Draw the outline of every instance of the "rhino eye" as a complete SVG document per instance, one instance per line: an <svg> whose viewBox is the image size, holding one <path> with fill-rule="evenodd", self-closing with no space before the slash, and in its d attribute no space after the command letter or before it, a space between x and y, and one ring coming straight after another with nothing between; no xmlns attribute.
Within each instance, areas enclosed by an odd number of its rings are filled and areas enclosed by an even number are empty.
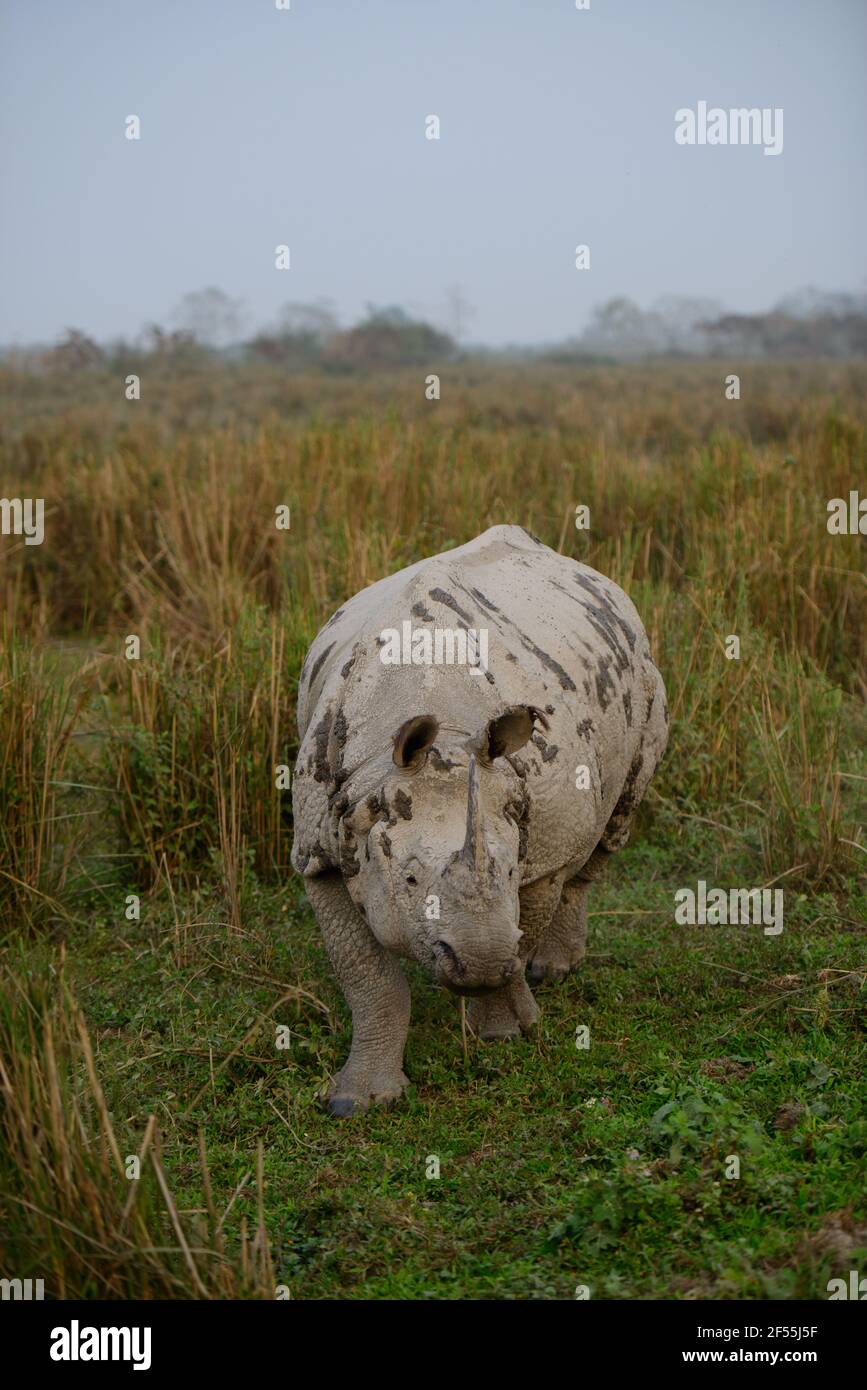
<svg viewBox="0 0 867 1390"><path fill-rule="evenodd" d="M417 880L415 876L409 873L406 877L406 882L411 885L415 886L417 884Z"/></svg>

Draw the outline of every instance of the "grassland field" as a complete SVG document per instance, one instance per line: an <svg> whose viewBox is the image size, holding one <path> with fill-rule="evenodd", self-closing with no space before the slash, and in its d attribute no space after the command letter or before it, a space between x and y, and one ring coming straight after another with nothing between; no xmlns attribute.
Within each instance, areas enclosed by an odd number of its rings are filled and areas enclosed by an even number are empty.
<svg viewBox="0 0 867 1390"><path fill-rule="evenodd" d="M584 1283L596 1299L825 1298L828 1278L867 1265L867 891L863 821L867 780L867 590L864 536L829 533L827 502L867 488L867 366L847 363L740 364L675 361L650 365L461 363L441 369L442 399L426 400L423 373L287 377L275 367L142 365L142 400L125 400L122 371L38 374L0 368L0 496L45 499L44 544L0 536L0 1264L66 1298L273 1298L278 1287L295 1299L563 1299ZM407 1101L339 1123L324 1114L318 1095L348 1052L350 1022L299 880L291 871L292 805L273 774L296 755L295 693L306 646L340 602L366 584L504 521L515 523L622 584L638 606L666 683L672 719L669 748L628 844L592 894L588 959L565 983L537 991L543 1015L536 1037L496 1046L466 1033L459 1004L413 970ZM726 887L782 887L785 929L678 925L673 893L700 880ZM724 376L738 370L742 399L725 399ZM591 1027L591 1048L575 1048L577 1025ZM275 508L290 506L291 528L275 527ZM573 524L579 504L590 508L589 529Z"/></svg>

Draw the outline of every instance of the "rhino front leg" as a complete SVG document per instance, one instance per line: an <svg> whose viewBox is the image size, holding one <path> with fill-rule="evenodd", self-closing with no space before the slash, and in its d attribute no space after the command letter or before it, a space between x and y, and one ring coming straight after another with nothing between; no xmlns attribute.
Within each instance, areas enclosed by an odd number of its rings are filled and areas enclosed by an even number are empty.
<svg viewBox="0 0 867 1390"><path fill-rule="evenodd" d="M559 905L550 923L542 936L528 965L528 978L534 983L559 981L579 965L585 954L587 930L587 894L590 883L575 879L564 884Z"/></svg>
<svg viewBox="0 0 867 1390"><path fill-rule="evenodd" d="M527 973L531 983L560 981L580 964L585 955L587 931L587 894L591 885L603 873L611 854L600 844L574 878L563 884L559 903L530 957Z"/></svg>
<svg viewBox="0 0 867 1390"><path fill-rule="evenodd" d="M534 973L533 964L542 942L560 902L562 881L559 874L551 874L528 885L522 886L520 890L520 928L522 933L521 950L522 957L527 961L527 977L531 983L537 983L547 978L544 974Z"/></svg>
<svg viewBox="0 0 867 1390"><path fill-rule="evenodd" d="M487 1041L511 1039L530 1031L538 1019L539 1010L525 978L520 974L500 989L472 999L468 1011L468 1020L471 1028L478 1037ZM555 874L520 888L521 959L525 961L532 952L550 921L560 899L560 877Z"/></svg>
<svg viewBox="0 0 867 1390"><path fill-rule="evenodd" d="M374 1104L386 1104L399 1100L409 1082L402 1069L411 1008L409 986L397 960L380 946L356 908L339 873L305 880L305 887L324 938L329 957L352 1014L353 1034L350 1054L343 1068L333 1079L327 1095L327 1108L332 1115L345 1116Z"/></svg>

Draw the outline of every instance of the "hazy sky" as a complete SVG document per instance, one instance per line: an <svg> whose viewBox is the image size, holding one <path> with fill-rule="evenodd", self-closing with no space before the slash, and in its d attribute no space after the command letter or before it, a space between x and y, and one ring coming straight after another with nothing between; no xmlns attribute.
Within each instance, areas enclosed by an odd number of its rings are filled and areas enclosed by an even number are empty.
<svg viewBox="0 0 867 1390"><path fill-rule="evenodd" d="M867 2L859 0L595 0L581 12L572 0L292 0L289 12L260 0L0 0L0 261L0 342L47 341L72 324L100 338L137 332L145 320L165 320L183 293L214 283L246 302L251 327L269 321L283 302L330 297L344 322L359 316L367 303L399 303L445 324L446 287L458 282L475 310L468 336L493 343L552 340L579 332L592 305L621 292L645 306L662 293L709 295L738 311L760 310L801 285L853 290L867 286L867 96ZM754 146L683 147L674 143L675 110L702 102L723 107L783 107L784 148L777 158ZM141 141L127 141L123 123L130 113L141 117ZM291 270L274 269L274 247L291 247ZM577 243L591 246L591 269L574 269ZM441 140L425 139L425 116L440 117Z"/></svg>

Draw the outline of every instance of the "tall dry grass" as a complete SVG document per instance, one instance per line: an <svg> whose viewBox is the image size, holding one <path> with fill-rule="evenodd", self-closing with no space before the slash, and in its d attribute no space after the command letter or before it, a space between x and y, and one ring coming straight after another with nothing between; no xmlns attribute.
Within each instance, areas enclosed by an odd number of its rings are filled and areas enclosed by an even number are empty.
<svg viewBox="0 0 867 1390"><path fill-rule="evenodd" d="M9 495L44 495L48 514L45 546L4 545L0 552L0 596L22 626L47 609L53 626L113 628L158 620L186 641L216 638L233 627L247 601L280 611L291 596L291 629L313 627L347 594L426 553L466 540L491 523L520 521L546 541L620 578L696 593L709 575L724 592L746 591L750 618L846 686L864 693L867 647L862 539L828 535L826 502L857 485L867 437L867 372L858 367L753 367L742 402L724 401L721 368L695 364L673 368L493 373L445 387L445 401L424 403L422 382L401 377L361 389L355 383L310 385L310 407L328 401L346 417L246 419L257 376L228 378L225 425L169 429L131 403L120 424L116 404L35 420L25 432L0 435L0 466ZM580 501L592 507L590 533L576 533L570 519ZM291 505L292 531L276 530L274 508ZM182 381L166 387L160 403L184 398L190 386Z"/></svg>
<svg viewBox="0 0 867 1390"><path fill-rule="evenodd" d="M347 595L423 555L459 543L497 522L516 522L622 583L640 604L671 693L675 732L657 790L685 813L724 823L751 811L766 870L797 865L811 882L849 871L860 854L849 786L839 793L858 701L867 691L867 596L861 536L831 536L826 503L856 486L867 440L863 366L756 366L745 379L742 402L724 400L723 368L709 363L652 368L496 371L467 367L440 403L424 402L423 383L406 374L367 382L309 382L307 415L296 419L298 387L268 372L212 374L206 384L209 425L198 427L204 380L198 375L157 383L160 410L106 399L107 382L84 384L96 397L57 411L46 382L11 385L24 395L26 427L0 433L0 454L9 492L46 497L47 536L41 548L3 540L0 587L9 626L38 643L48 631L89 628L103 653L104 744L122 839L137 884L154 883L164 862L175 877L220 872L235 921L249 871L271 877L288 869L288 798L275 790L273 769L293 757L293 692L305 648L321 623ZM36 787L56 782L65 735L55 732L57 692L36 677L37 719L19 680L8 689L6 840L33 834L10 872L33 889L51 824L26 784L36 726L53 742ZM140 662L122 660L122 639L133 632L143 641ZM573 513L580 502L590 507L590 530L576 531ZM741 660L725 659L727 635L741 636ZM277 529L275 508L291 507L291 530Z"/></svg>
<svg viewBox="0 0 867 1390"><path fill-rule="evenodd" d="M301 658L297 641L290 643L278 615L246 605L233 626L215 642L192 642L150 627L144 629L141 660L115 656L104 676L103 717L107 735L106 758L112 774L123 841L132 856L133 877L140 886L154 883L163 869L183 881L207 871L222 876L232 917L237 924L247 871L266 877L289 873L292 822L288 787L278 786L278 769L291 769L296 751L292 698Z"/></svg>
<svg viewBox="0 0 867 1390"><path fill-rule="evenodd" d="M72 737L88 693L87 680L78 673L59 673L52 668L50 651L26 643L10 632L8 622L0 630L0 935L53 917L69 916L62 900L70 865L85 828L76 812L64 810Z"/></svg>
<svg viewBox="0 0 867 1390"><path fill-rule="evenodd" d="M101 1086L93 1045L83 1016L65 980L61 970L50 984L23 968L3 965L0 983L0 1251L4 1272L23 1278L42 1278L50 1298L275 1298L275 1278L264 1220L262 1141L256 1159L257 1216L251 1231L244 1220L231 1247L225 1231L233 1194L221 1213L211 1182L203 1138L199 1135L199 1168L207 1212L185 1216L179 1209L165 1175L160 1134L151 1114L134 1146L117 1132Z"/></svg>

